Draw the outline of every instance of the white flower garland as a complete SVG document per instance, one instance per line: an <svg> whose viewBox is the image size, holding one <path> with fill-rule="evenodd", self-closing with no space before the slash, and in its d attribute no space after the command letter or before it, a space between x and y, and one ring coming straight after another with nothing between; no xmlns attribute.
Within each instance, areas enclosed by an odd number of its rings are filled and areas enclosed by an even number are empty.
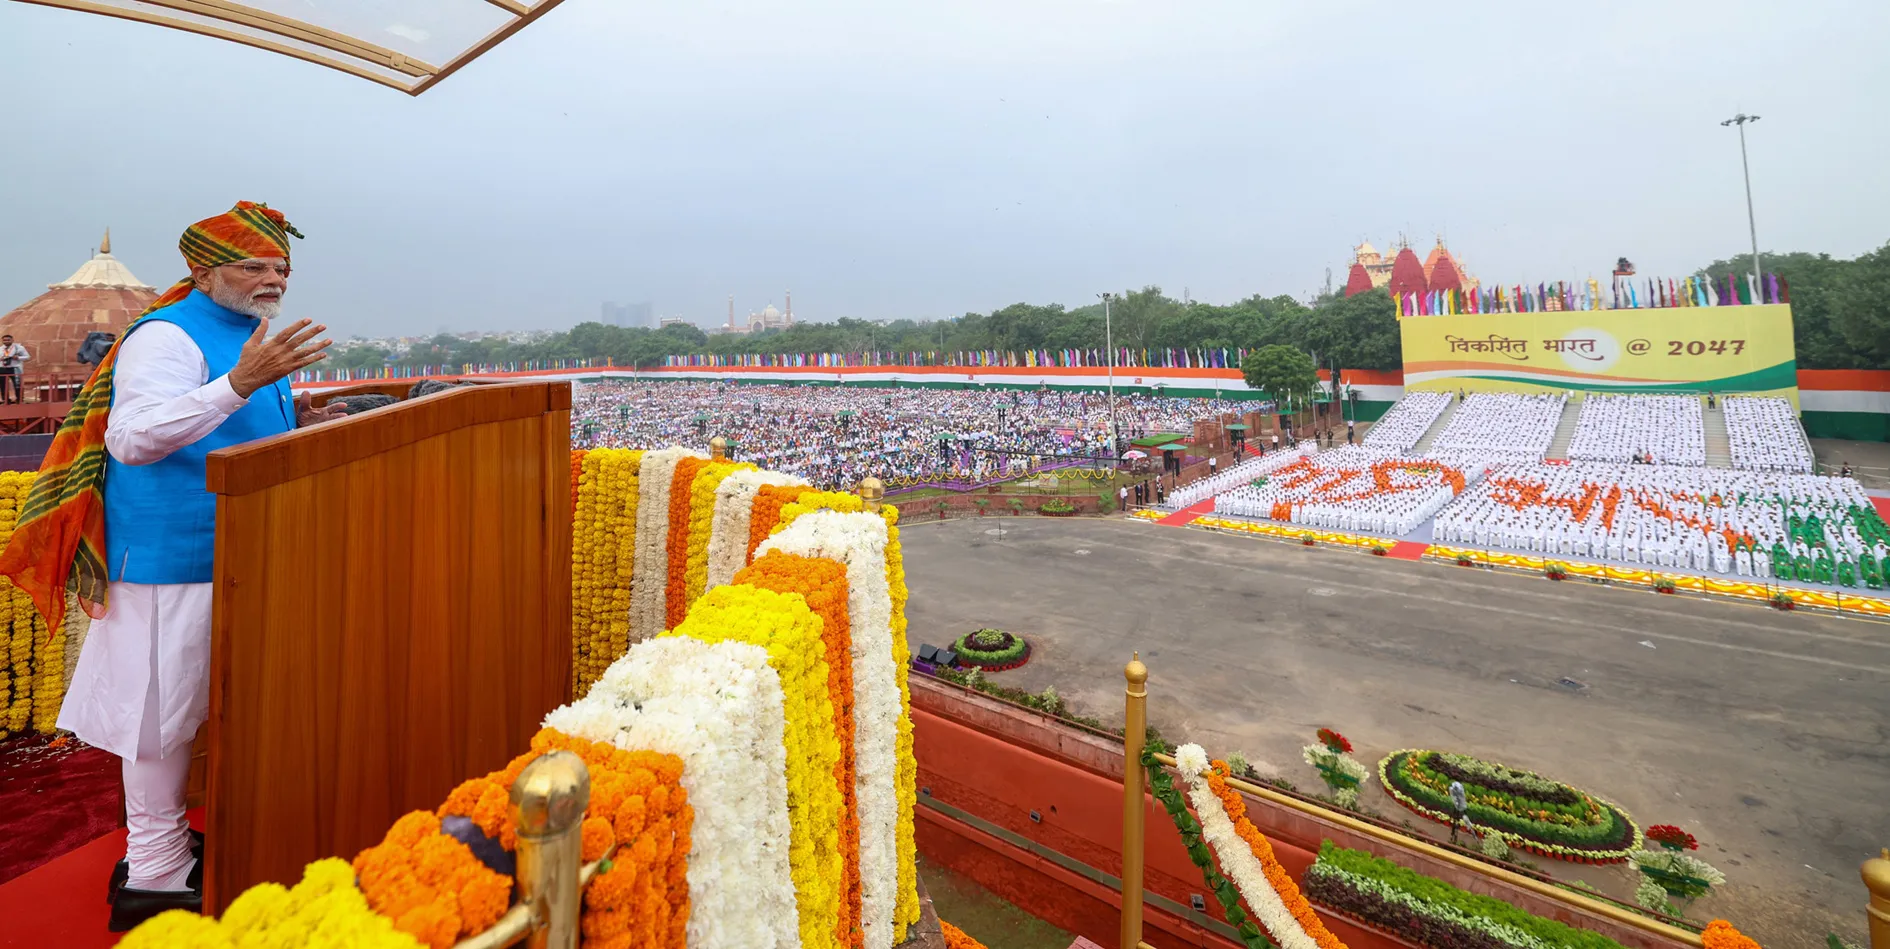
<svg viewBox="0 0 1890 949"><path fill-rule="evenodd" d="M897 677L899 665L892 654L891 600L886 573L887 528L882 517L874 513L845 513L821 510L803 514L757 549L757 556L770 550L836 561L847 566L849 624L852 641L856 791L860 831L863 949L891 949L893 934L893 917L897 906L899 801L896 788L898 724L902 709Z"/></svg>
<svg viewBox="0 0 1890 949"><path fill-rule="evenodd" d="M747 564L747 550L750 537L753 500L762 486L806 485L805 479L778 472L742 469L727 476L717 488L714 516L707 554L708 566L705 590L730 583L737 572Z"/></svg>
<svg viewBox="0 0 1890 949"><path fill-rule="evenodd" d="M685 457L704 457L699 453L675 446L644 453L641 460L638 487L639 493L629 617L629 640L634 643L653 638L665 629L667 615L668 537L672 483L677 464Z"/></svg>
<svg viewBox="0 0 1890 949"><path fill-rule="evenodd" d="M1307 933L1288 909L1265 875L1264 868L1247 843L1238 833L1231 818L1203 776L1209 765L1208 757L1200 745L1188 744L1176 749L1177 768L1188 785L1188 797L1202 825L1204 838L1211 846L1225 875L1231 880L1270 936L1284 949L1319 949L1318 943Z"/></svg>
<svg viewBox="0 0 1890 949"><path fill-rule="evenodd" d="M687 926L687 944L694 949L792 949L799 946L798 915L790 872L783 699L779 678L761 646L730 642L710 644L684 636L639 642L611 666L584 699L551 712L544 725L587 740L610 742L618 747L674 754L684 760L682 782L696 813L687 873L692 910Z"/></svg>

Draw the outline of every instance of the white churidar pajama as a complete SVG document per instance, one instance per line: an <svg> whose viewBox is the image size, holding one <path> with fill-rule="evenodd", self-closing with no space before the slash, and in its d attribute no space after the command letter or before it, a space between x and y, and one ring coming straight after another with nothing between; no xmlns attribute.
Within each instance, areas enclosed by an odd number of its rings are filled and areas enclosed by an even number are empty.
<svg viewBox="0 0 1890 949"><path fill-rule="evenodd" d="M180 891L193 864L184 804L192 738L207 716L212 583L146 585L116 581L107 586L107 612L89 631L57 723L88 743L122 757L128 832L129 888ZM151 464L209 434L247 402L235 394L226 376L211 381L201 350L180 326L154 321L133 333L121 347L114 366L114 394L105 443L113 459L128 465Z"/></svg>

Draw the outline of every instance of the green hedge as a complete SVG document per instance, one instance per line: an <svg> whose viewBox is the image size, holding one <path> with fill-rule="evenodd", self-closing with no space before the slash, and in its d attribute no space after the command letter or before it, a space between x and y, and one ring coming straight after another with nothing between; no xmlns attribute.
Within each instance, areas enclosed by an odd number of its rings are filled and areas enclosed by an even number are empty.
<svg viewBox="0 0 1890 949"><path fill-rule="evenodd" d="M1622 949L1621 944L1601 934L1573 927L1526 912L1498 899L1471 893L1366 852L1339 847L1328 840L1323 842L1316 863L1310 872L1317 872L1319 865L1327 865L1350 874L1375 880L1411 896L1425 904L1449 907L1465 915L1482 917L1532 935L1552 945L1583 949Z"/></svg>

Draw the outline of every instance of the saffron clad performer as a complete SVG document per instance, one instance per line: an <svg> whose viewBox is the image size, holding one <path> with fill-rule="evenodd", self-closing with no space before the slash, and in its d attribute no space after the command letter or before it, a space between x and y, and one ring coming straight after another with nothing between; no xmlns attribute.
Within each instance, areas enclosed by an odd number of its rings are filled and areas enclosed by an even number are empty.
<svg viewBox="0 0 1890 949"><path fill-rule="evenodd" d="M191 270L127 328L89 380L60 429L22 509L16 533L0 561L0 570L30 595L51 628L57 628L68 588L93 617L57 726L121 758L127 825L127 854L110 879L111 930L119 933L168 908L201 911L201 840L187 827L185 797L192 739L207 717L215 498L205 490L208 452L341 417L339 407L316 409L291 394L287 376L324 358L331 340L314 338L326 328L303 319L272 333L291 270L289 236L301 237L280 212L245 200L226 213L190 225L178 244Z"/></svg>

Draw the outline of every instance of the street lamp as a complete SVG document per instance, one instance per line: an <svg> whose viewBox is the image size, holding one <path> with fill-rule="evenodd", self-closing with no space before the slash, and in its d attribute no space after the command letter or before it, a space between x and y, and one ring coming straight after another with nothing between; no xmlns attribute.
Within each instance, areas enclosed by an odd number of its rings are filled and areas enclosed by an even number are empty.
<svg viewBox="0 0 1890 949"><path fill-rule="evenodd" d="M1116 404L1114 386L1114 370L1116 362L1116 351L1114 350L1110 317L1110 305L1113 294L1106 292L1099 295L1104 303L1105 323L1105 338L1107 353L1107 371L1111 434L1111 452L1113 457L1119 457L1121 452L1119 433L1116 416Z"/></svg>
<svg viewBox="0 0 1890 949"><path fill-rule="evenodd" d="M1758 246L1756 238L1756 224L1754 215L1744 128L1746 124L1758 121L1759 116L1740 113L1730 119L1720 122L1722 126L1738 126L1746 197L1748 206L1748 215L1753 257L1753 275L1755 283L1754 293L1759 293L1758 288L1763 286Z"/></svg>

